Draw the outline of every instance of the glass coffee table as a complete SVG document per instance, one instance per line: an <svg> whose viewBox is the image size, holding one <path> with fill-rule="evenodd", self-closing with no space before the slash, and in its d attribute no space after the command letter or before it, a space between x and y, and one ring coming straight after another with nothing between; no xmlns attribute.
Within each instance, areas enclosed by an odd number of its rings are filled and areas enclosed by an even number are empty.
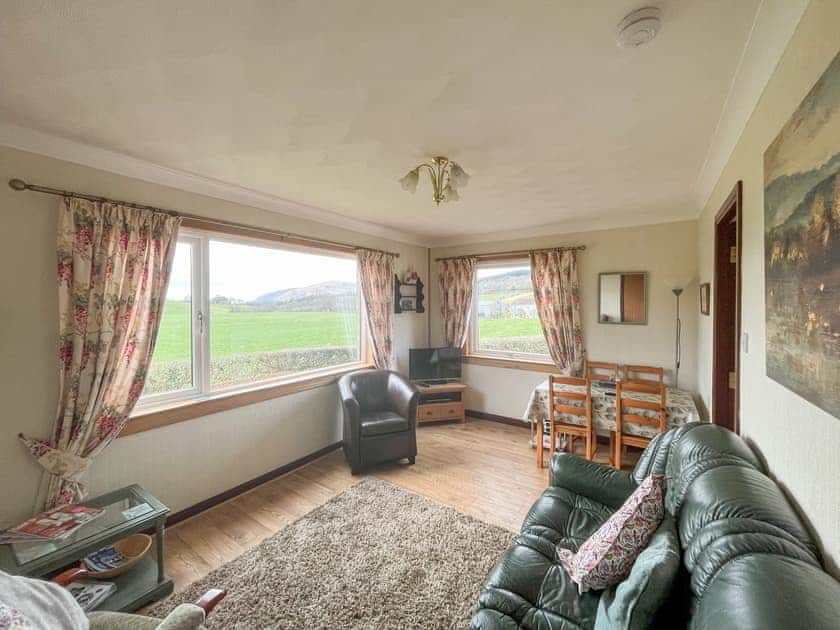
<svg viewBox="0 0 840 630"><path fill-rule="evenodd" d="M58 541L6 544L0 545L0 569L11 574L49 579L51 575L80 562L86 555L112 544L132 534L155 529L156 553L149 552L135 565L119 576L104 581L116 583L118 589L95 610L132 612L173 592L174 583L164 572L164 528L169 509L139 485L132 485L84 502L84 506L104 508L105 512L93 520L83 525L66 538Z"/></svg>

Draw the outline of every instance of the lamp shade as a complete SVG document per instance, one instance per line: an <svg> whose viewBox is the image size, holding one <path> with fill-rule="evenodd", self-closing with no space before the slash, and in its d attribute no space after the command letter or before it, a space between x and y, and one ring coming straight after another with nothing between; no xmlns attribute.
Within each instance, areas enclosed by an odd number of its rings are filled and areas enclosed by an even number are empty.
<svg viewBox="0 0 840 630"><path fill-rule="evenodd" d="M449 176L449 181L454 187L461 188L468 184L470 177L457 163L452 163L450 167Z"/></svg>
<svg viewBox="0 0 840 630"><path fill-rule="evenodd" d="M408 172L404 177L399 180L401 185L403 189L414 194L416 191L419 179L419 173L417 169L415 169Z"/></svg>

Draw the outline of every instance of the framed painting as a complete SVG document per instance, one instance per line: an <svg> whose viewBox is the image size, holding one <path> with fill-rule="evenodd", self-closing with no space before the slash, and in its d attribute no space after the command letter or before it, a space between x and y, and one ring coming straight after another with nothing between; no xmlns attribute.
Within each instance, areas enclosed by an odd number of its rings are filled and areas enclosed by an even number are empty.
<svg viewBox="0 0 840 630"><path fill-rule="evenodd" d="M701 314L706 315L710 315L710 283L703 283L699 285L700 295L700 308Z"/></svg>
<svg viewBox="0 0 840 630"><path fill-rule="evenodd" d="M764 153L764 189L766 370L769 377L836 417L840 417L840 266L840 58L838 54Z"/></svg>

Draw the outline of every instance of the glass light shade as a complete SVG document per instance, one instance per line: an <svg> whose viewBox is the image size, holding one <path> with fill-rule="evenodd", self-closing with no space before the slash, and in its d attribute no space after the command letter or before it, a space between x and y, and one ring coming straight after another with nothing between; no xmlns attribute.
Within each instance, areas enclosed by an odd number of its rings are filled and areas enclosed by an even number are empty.
<svg viewBox="0 0 840 630"><path fill-rule="evenodd" d="M457 163L452 163L449 172L450 183L455 187L460 188L466 186L469 181L470 177Z"/></svg>
<svg viewBox="0 0 840 630"><path fill-rule="evenodd" d="M403 189L414 194L416 191L419 179L419 173L416 169L408 172L404 177L399 180L401 185Z"/></svg>
<svg viewBox="0 0 840 630"><path fill-rule="evenodd" d="M458 201L459 197L457 190L450 184L448 182L442 192L443 201L447 202Z"/></svg>

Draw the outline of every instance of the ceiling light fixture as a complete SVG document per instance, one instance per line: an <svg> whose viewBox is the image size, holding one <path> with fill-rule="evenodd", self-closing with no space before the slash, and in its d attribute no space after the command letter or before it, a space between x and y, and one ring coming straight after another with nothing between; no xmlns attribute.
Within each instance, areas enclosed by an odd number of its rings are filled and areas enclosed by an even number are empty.
<svg viewBox="0 0 840 630"><path fill-rule="evenodd" d="M430 162L425 162L418 165L410 171L399 181L403 189L415 194L419 180L419 171L424 168L428 170L433 186L433 199L437 205L442 202L459 201L458 189L465 187L471 177L458 164L442 156L437 156Z"/></svg>
<svg viewBox="0 0 840 630"><path fill-rule="evenodd" d="M645 7L632 12L625 17L618 25L617 38L618 45L623 48L632 48L642 46L655 38L661 27L661 10L655 7Z"/></svg>

